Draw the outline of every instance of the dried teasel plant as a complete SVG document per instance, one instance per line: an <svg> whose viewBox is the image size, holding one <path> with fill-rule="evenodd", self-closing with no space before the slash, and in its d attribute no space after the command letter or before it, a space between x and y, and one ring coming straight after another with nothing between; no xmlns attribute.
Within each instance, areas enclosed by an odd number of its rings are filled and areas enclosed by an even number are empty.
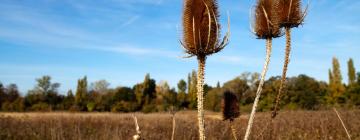
<svg viewBox="0 0 360 140"><path fill-rule="evenodd" d="M339 113L336 109L337 108L333 108L333 109L340 121L347 135L349 140L351 140L351 136L343 121Z"/></svg>
<svg viewBox="0 0 360 140"><path fill-rule="evenodd" d="M196 56L198 61L197 88L197 100L198 114L199 136L199 140L205 140L205 132L204 111L203 107L204 97L203 89L204 83L204 77L205 65L206 57L210 55L218 52L222 50L228 43L230 32L229 18L228 21L228 31L222 40L220 40L220 28L218 6L216 0L184 0L183 15L183 38L180 42L185 51L189 55L188 57Z"/></svg>
<svg viewBox="0 0 360 140"><path fill-rule="evenodd" d="M175 136L176 121L175 114L176 116L176 108L175 110L174 106L171 106L169 114L170 113L171 114L172 122L172 131L171 140L174 140Z"/></svg>
<svg viewBox="0 0 360 140"><path fill-rule="evenodd" d="M275 4L275 0L258 0L256 5L255 8L255 16L254 14L255 19L253 31L256 36L260 39L266 39L266 56L264 66L261 75L260 83L259 83L254 102L248 123L248 124L244 139L246 140L250 137L251 130L255 116L257 106L261 95L262 89L265 79L266 74L268 69L268 65L270 61L272 44L272 38L280 37L282 35L281 31L279 27L279 20L277 16L276 17Z"/></svg>
<svg viewBox="0 0 360 140"><path fill-rule="evenodd" d="M140 128L138 124L137 117L133 114L132 116L134 120L135 124L135 127L136 133L137 134L133 135L133 140L141 140L141 133Z"/></svg>
<svg viewBox="0 0 360 140"><path fill-rule="evenodd" d="M274 105L272 113L271 118L275 118L277 114L282 93L285 87L286 76L289 62L290 61L291 41L291 28L297 27L302 24L306 15L308 5L304 11L301 10L301 0L276 0L275 2L276 12L277 17L278 15L279 23L279 27L281 28L285 28L286 41L285 54L282 76L278 93L274 101L275 105Z"/></svg>
<svg viewBox="0 0 360 140"><path fill-rule="evenodd" d="M232 133L235 140L237 140L237 136L235 127L234 126L234 119L235 119L240 116L239 107L239 102L238 98L234 93L229 91L225 91L223 95L223 98L221 103L223 118L224 121L229 120Z"/></svg>

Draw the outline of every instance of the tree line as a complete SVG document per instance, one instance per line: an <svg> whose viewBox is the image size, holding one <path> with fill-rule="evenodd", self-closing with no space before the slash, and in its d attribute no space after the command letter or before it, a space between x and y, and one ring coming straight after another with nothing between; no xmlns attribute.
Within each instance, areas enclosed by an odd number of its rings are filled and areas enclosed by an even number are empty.
<svg viewBox="0 0 360 140"><path fill-rule="evenodd" d="M109 88L109 84L106 80L101 80L94 82L89 85L86 76L78 80L76 92L70 90L65 94L60 94L58 90L61 84L52 82L50 76L46 76L36 79L36 85L23 96L21 96L16 84L10 84L6 86L0 83L0 99L1 111L54 111L58 110L63 111L90 111L132 112L136 111L149 112L176 110L189 110L196 109L197 101L196 88L197 78L197 74L194 70L188 75L186 80L182 79L177 83L177 88L171 88L165 80L158 83L147 74L142 82L136 84L132 87L127 87L123 86L114 88ZM348 70L347 74L348 80L347 84L344 84L340 69L340 64L337 58L334 57L332 61L332 67L329 71L329 82L319 81L313 78L303 74L293 77L287 78L286 87L280 105L281 109L305 109L312 110L325 109L329 107L336 106L347 108L360 108L360 72L356 72L353 60L350 58L347 64ZM238 98L241 111L246 112L250 111L256 93L256 89L259 83L259 73L252 73L246 72L233 79L222 84L218 82L215 88L206 84L204 86L205 100L204 105L206 110L220 111L221 107L221 101L224 92L229 91L234 93ZM258 109L260 111L268 111L272 109L281 78L280 76L269 77L264 84L263 92Z"/></svg>

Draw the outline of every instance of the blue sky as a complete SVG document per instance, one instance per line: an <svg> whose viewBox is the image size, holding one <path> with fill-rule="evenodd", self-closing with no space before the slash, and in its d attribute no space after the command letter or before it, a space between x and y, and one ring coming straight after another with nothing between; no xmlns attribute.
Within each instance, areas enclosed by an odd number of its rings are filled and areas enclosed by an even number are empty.
<svg viewBox="0 0 360 140"><path fill-rule="evenodd" d="M122 86L130 86L142 81L147 72L158 81L165 80L174 87L179 79L186 78L188 72L198 67L195 58L185 59L180 57L185 56L178 42L181 37L181 24L182 0L46 0L36 0L32 1L20 0L0 0L0 81L5 84L16 83L23 93L34 87L36 78L46 75L52 75L53 81L61 83L60 91L64 92L70 89L75 89L78 79L87 74L89 82L105 79L111 83L111 87ZM303 26L292 30L293 47L289 71L289 76L294 76L300 74L306 74L321 80L328 80L328 70L331 66L331 60L333 56L339 57L345 82L347 78L346 62L351 56L354 60L356 68L360 69L360 15L360 0L311 0L308 15ZM230 12L231 32L230 43L223 51L208 58L206 70L206 82L213 86L217 81L224 82L230 80L244 72L261 72L265 53L265 40L259 40L251 33L249 23L249 13L256 0L219 0L222 26L226 27L226 11ZM283 61L285 41L283 37L274 40L273 53L268 76L280 75Z"/></svg>

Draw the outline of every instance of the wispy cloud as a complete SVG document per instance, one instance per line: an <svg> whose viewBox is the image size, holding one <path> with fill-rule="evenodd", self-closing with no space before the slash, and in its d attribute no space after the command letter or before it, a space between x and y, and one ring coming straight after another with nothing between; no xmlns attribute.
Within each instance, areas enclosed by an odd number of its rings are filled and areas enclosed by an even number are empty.
<svg viewBox="0 0 360 140"><path fill-rule="evenodd" d="M3 5L7 11L0 12L0 20L4 21L6 22L0 23L0 39L2 40L11 41L12 43L30 46L51 47L58 48L81 49L93 50L114 53L118 53L130 55L147 55L165 57L175 57L180 54L170 51L153 48L149 49L132 44L110 38L108 33L105 35L93 32L79 26L70 24L56 20L52 20L52 18L47 15L38 13L25 7L16 6L19 10L13 12L9 10L13 7L10 5ZM131 17L120 25L122 27L128 26L137 20L140 16L136 15ZM154 1L141 1L145 3ZM18 25L14 28L14 24Z"/></svg>
<svg viewBox="0 0 360 140"><path fill-rule="evenodd" d="M136 16L133 16L122 24L121 27L124 27L129 25L136 21L140 16L138 15L134 15Z"/></svg>
<svg viewBox="0 0 360 140"><path fill-rule="evenodd" d="M181 58L177 56L181 54L180 53L173 51L157 49L150 49L138 47L130 45L119 45L115 47L90 47L87 49L91 49L100 51L104 51L108 52L132 55L151 56L165 57L174 58Z"/></svg>

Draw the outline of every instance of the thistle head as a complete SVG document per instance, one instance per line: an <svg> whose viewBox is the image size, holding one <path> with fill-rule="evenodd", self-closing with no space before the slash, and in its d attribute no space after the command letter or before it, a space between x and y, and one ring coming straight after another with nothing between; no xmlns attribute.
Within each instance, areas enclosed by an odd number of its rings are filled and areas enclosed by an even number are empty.
<svg viewBox="0 0 360 140"><path fill-rule="evenodd" d="M281 36L281 32L279 26L278 17L276 16L274 4L274 0L258 0L255 9L255 23L254 32L258 38L263 39L271 38L275 38Z"/></svg>
<svg viewBox="0 0 360 140"><path fill-rule="evenodd" d="M225 91L223 95L222 104L223 121L224 120L228 120L232 121L240 115L239 109L238 98L234 93L229 91Z"/></svg>
<svg viewBox="0 0 360 140"><path fill-rule="evenodd" d="M181 42L180 40L181 45L185 48L186 53L187 53L191 56L205 57L212 54L221 51L228 43L229 31L225 36L221 42L220 38L220 24L218 19L219 15L218 8L216 0L184 0L183 17L183 38Z"/></svg>
<svg viewBox="0 0 360 140"><path fill-rule="evenodd" d="M276 0L276 4L277 14L279 18L279 26L282 27L288 27L290 28L294 27L298 27L303 21L306 14L306 11L302 12L301 7L301 0Z"/></svg>

